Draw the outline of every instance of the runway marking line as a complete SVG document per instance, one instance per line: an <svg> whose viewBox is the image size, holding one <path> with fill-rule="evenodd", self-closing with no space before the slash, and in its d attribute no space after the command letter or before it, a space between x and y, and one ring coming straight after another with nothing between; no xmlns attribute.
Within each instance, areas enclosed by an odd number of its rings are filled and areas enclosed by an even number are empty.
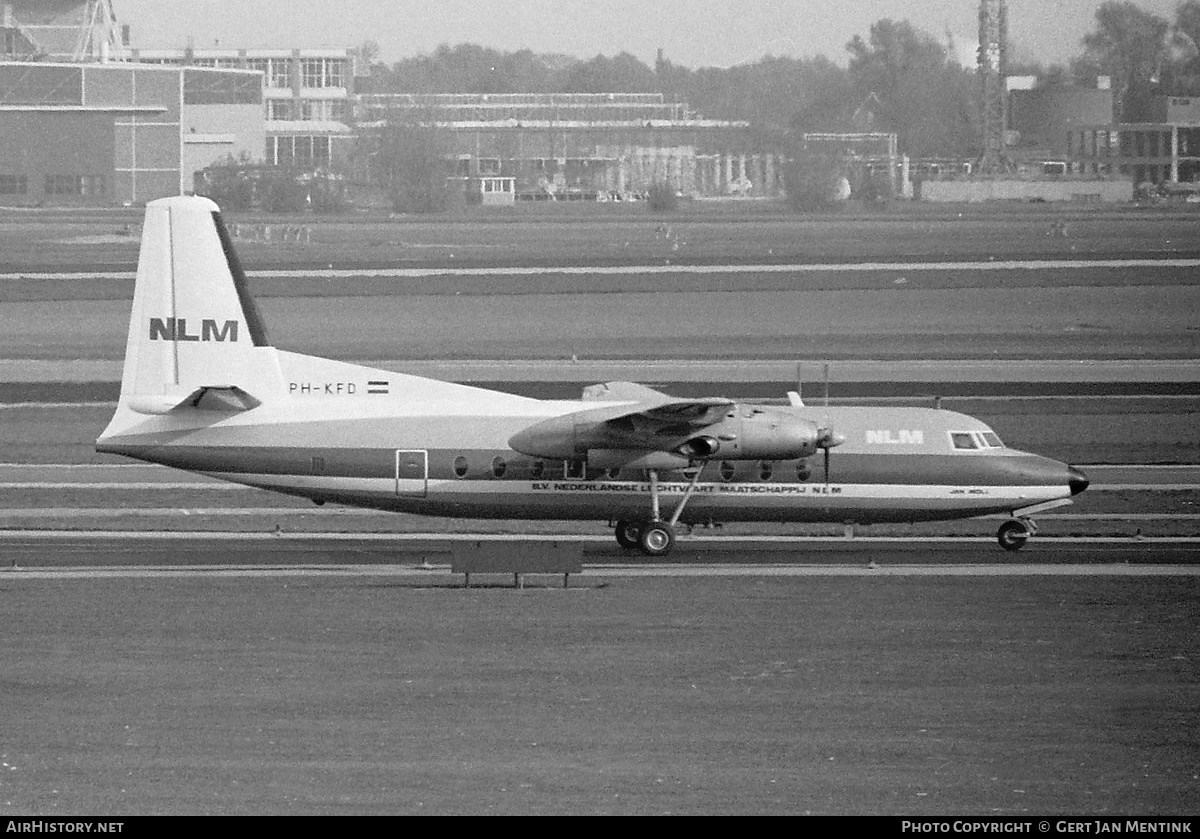
<svg viewBox="0 0 1200 839"><path fill-rule="evenodd" d="M1051 565L1047 564L934 566L930 565L868 565L846 566L822 565L639 565L584 564L583 571L615 577L777 577L1004 577L1037 576L1200 577L1200 566L1162 565L1114 563L1100 564ZM0 581L31 580L155 578L199 578L348 577L407 577L428 578L433 575L445 576L451 573L448 566L375 565L367 566L331 565L327 566L256 567L248 566L225 567L213 566L144 567L114 566L97 568L77 567L29 570L14 568L0 570ZM529 574L525 577L558 577L562 575Z"/></svg>
<svg viewBox="0 0 1200 839"><path fill-rule="evenodd" d="M978 261L822 263L681 265L677 264L651 264L620 266L542 266L481 268L455 267L359 269L263 269L246 271L248 277L261 279L395 279L439 277L592 276L664 275L818 273L855 273L889 271L996 271L1152 268L1200 268L1200 259L1151 259L998 260ZM0 281L41 280L131 280L136 277L133 271L65 272L21 271L0 274Z"/></svg>

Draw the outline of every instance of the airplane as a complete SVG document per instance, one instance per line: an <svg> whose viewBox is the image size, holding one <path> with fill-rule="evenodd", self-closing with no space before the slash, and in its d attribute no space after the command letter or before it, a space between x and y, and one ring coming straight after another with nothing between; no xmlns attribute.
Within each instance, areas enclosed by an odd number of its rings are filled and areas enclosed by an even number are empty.
<svg viewBox="0 0 1200 839"><path fill-rule="evenodd" d="M181 195L147 203L118 406L95 446L99 450L315 501L445 517L608 521L620 546L657 558L670 553L679 527L736 522L819 522L861 524L954 519L1001 513L1011 516L998 529L997 540L1005 550L1018 550L1036 531L1033 514L1066 504L1089 485L1083 472L1062 462L1008 448L988 425L970 416L940 408L828 406L805 405L795 391L785 404L756 404L722 397L678 398L629 381L587 386L578 400L544 400L294 353L272 346L216 203L202 197Z"/></svg>

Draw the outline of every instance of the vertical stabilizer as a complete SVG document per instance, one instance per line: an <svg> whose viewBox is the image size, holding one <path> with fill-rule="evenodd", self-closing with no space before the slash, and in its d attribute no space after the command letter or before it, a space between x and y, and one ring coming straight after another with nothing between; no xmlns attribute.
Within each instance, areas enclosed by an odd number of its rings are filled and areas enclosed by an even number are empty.
<svg viewBox="0 0 1200 839"><path fill-rule="evenodd" d="M245 279L215 203L202 197L171 197L150 202L146 209L121 389L121 403L141 413L161 413L200 388L237 389L259 400L284 393L277 355L269 343L260 316L247 291Z"/></svg>

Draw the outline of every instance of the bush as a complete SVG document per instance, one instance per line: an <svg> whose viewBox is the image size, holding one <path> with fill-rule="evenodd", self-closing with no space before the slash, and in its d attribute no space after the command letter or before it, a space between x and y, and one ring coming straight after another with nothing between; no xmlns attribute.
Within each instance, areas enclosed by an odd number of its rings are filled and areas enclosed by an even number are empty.
<svg viewBox="0 0 1200 839"><path fill-rule="evenodd" d="M347 204L344 185L342 181L326 177L315 177L310 181L308 192L311 209L317 213L339 213L345 211Z"/></svg>
<svg viewBox="0 0 1200 839"><path fill-rule="evenodd" d="M390 194L393 210L397 213L435 213L445 211L448 205L448 196L444 183L438 183L432 180L418 180L396 184Z"/></svg>
<svg viewBox="0 0 1200 839"><path fill-rule="evenodd" d="M860 187L856 196L862 200L883 204L895 198L891 181L886 173L874 173L866 177Z"/></svg>
<svg viewBox="0 0 1200 839"><path fill-rule="evenodd" d="M272 178L268 184L264 204L266 210L273 213L294 213L303 212L307 207L307 190L305 186L290 178Z"/></svg>
<svg viewBox="0 0 1200 839"><path fill-rule="evenodd" d="M821 154L799 154L785 170L785 187L789 205L798 210L828 210L838 203L837 188L841 175L841 162L839 158Z"/></svg>
<svg viewBox="0 0 1200 839"><path fill-rule="evenodd" d="M679 201L677 191L671 184L664 182L656 182L650 188L648 194L649 209L654 212L671 212L677 210Z"/></svg>

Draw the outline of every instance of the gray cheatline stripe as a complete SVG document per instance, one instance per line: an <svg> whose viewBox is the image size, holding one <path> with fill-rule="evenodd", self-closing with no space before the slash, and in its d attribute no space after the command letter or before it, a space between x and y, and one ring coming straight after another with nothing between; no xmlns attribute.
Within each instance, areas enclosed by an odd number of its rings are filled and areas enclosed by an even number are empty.
<svg viewBox="0 0 1200 839"><path fill-rule="evenodd" d="M197 482L141 481L119 482L31 481L0 482L0 489L79 489L94 490L117 489L136 490L159 489L209 490L248 490L257 488L245 485L222 482Z"/></svg>
<svg viewBox="0 0 1200 839"><path fill-rule="evenodd" d="M232 483L222 480L210 482L131 481L127 482L115 481L12 481L0 482L0 489L66 489L99 490L119 489L128 490L166 489L189 490L260 490L260 488L249 484ZM1200 483L1133 483L1129 484L1092 484L1087 492L1150 491L1185 491L1200 490ZM498 493L524 491L508 487L492 487L491 491ZM387 485L394 482L393 478L372 479ZM273 491L271 487L263 487L261 490ZM925 485L916 484L911 486L924 488ZM668 492L683 492L682 488Z"/></svg>
<svg viewBox="0 0 1200 839"><path fill-rule="evenodd" d="M27 540L42 542L111 540L116 541L216 541L365 542L388 543L466 541L540 541L612 544L612 534L500 534L484 532L390 532L386 533L302 532L162 531L134 530L82 530L4 529L0 531L0 542ZM858 545L863 544L925 544L954 545L995 544L995 536L872 536L746 535L727 535L715 536L696 535L683 537L682 542L701 544L777 543ZM1200 544L1200 536L1037 536L1038 544L1108 544L1123 545L1140 544L1165 546Z"/></svg>
<svg viewBox="0 0 1200 839"><path fill-rule="evenodd" d="M1200 268L1200 259L1094 259L1090 260L1020 260L921 262L816 263L810 264L641 265L619 266L549 266L470 268L301 269L291 270L261 269L246 272L249 277L269 279L329 278L334 279L352 278L387 279L466 276L641 275L691 274L812 273L844 272L853 273L885 271L965 271L1115 269L1135 267L1152 268ZM0 281L27 280L132 280L135 275L132 271L102 272L12 272L0 274Z"/></svg>
<svg viewBox="0 0 1200 839"><path fill-rule="evenodd" d="M122 507L118 508L84 507L0 508L0 518L50 518L157 517L199 516L216 517L282 516L293 515L331 517L348 516L395 516L393 512L364 508L310 505L293 507L243 507L221 508L157 507ZM1037 516L1038 521L1200 521L1200 513L1045 513ZM987 514L966 520L1005 520L1010 517L1000 514Z"/></svg>

